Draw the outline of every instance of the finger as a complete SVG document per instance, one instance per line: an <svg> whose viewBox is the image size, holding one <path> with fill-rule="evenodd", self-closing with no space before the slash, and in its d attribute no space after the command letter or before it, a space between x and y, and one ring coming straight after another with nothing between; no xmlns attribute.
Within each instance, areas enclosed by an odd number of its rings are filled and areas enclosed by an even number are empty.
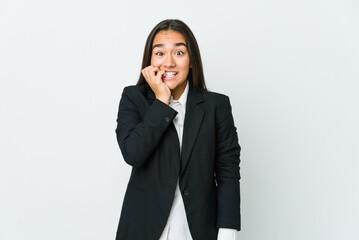
<svg viewBox="0 0 359 240"><path fill-rule="evenodd" d="M148 72L151 71L154 67L151 65L148 66L141 70Z"/></svg>
<svg viewBox="0 0 359 240"><path fill-rule="evenodd" d="M162 75L166 72L164 70L160 70L157 74L156 79L159 79L157 80L162 81Z"/></svg>
<svg viewBox="0 0 359 240"><path fill-rule="evenodd" d="M159 68L154 66L152 69L152 70L156 72L160 69Z"/></svg>
<svg viewBox="0 0 359 240"><path fill-rule="evenodd" d="M140 71L144 74L144 75L149 76L151 71L152 71L153 67L153 66L150 65L145 68Z"/></svg>
<svg viewBox="0 0 359 240"><path fill-rule="evenodd" d="M159 69L158 67L153 67L153 68L149 70L149 75L150 73L151 78L155 79Z"/></svg>
<svg viewBox="0 0 359 240"><path fill-rule="evenodd" d="M148 74L146 70L144 69L142 69L141 72L143 76L147 79L148 78Z"/></svg>
<svg viewBox="0 0 359 240"><path fill-rule="evenodd" d="M148 81L149 85L152 81L151 80L151 78L149 74L146 70L143 70L142 73L147 83Z"/></svg>
<svg viewBox="0 0 359 240"><path fill-rule="evenodd" d="M148 72L149 71L154 67L152 66L148 66L144 68L141 70Z"/></svg>

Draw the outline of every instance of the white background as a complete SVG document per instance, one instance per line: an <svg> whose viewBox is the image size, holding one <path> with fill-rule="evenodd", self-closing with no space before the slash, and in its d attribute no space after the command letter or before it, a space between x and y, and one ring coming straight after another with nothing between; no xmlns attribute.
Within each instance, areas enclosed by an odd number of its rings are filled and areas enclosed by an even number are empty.
<svg viewBox="0 0 359 240"><path fill-rule="evenodd" d="M242 229L238 239L250 240L359 240L359 93L359 2L352 0L327 0L177 1L150 1L20 0L0 0L0 183L0 240L114 240L123 198L131 167L124 162L115 138L116 118L120 97L124 87L137 82L140 71L145 40L153 27L164 18L177 18L183 20L193 31L198 41L203 59L205 75L209 90L229 95L242 149L241 156Z"/></svg>

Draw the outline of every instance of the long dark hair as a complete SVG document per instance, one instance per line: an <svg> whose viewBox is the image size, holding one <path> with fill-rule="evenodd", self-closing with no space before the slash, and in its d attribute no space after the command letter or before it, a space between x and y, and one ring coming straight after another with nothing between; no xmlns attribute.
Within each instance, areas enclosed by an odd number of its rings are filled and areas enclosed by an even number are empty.
<svg viewBox="0 0 359 240"><path fill-rule="evenodd" d="M157 24L152 30L149 35L146 42L144 52L142 63L142 69L150 65L151 63L152 50L153 40L155 36L159 31L164 30L174 30L182 34L186 40L188 52L189 52L190 63L192 67L189 70L188 77L189 83L191 83L195 89L208 91L205 82L203 71L203 67L199 49L197 42L191 30L185 23L180 20L176 19L166 19ZM149 88L149 86L147 82L141 73L139 79L136 85L144 85Z"/></svg>

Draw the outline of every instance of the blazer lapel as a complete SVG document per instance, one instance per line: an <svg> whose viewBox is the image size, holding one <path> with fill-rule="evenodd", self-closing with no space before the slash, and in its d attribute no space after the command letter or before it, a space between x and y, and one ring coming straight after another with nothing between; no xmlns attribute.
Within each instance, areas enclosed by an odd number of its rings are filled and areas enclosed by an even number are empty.
<svg viewBox="0 0 359 240"><path fill-rule="evenodd" d="M182 140L182 153L180 154L179 140L178 135L173 122L169 125L169 130L173 144L175 144L179 155L181 159L180 172L180 176L183 174L184 170L187 165L192 151L203 119L205 112L200 106L201 102L205 101L201 92L196 90L192 85L192 84L189 80L189 90L187 98L186 107ZM151 88L148 88L147 94L147 98L151 99L155 99L155 95Z"/></svg>
<svg viewBox="0 0 359 240"><path fill-rule="evenodd" d="M183 174L184 170L187 165L192 151L203 119L205 112L200 106L200 103L204 101L202 93L198 91L193 87L191 82L189 80L189 90L186 104L186 108L183 133L182 142L181 169L180 176Z"/></svg>

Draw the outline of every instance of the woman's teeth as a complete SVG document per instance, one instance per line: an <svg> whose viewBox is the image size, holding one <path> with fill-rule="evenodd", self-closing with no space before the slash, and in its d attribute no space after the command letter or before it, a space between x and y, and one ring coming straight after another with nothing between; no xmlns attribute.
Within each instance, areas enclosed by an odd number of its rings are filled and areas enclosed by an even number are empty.
<svg viewBox="0 0 359 240"><path fill-rule="evenodd" d="M167 77L171 77L176 75L178 73L174 72L166 72L165 75Z"/></svg>

